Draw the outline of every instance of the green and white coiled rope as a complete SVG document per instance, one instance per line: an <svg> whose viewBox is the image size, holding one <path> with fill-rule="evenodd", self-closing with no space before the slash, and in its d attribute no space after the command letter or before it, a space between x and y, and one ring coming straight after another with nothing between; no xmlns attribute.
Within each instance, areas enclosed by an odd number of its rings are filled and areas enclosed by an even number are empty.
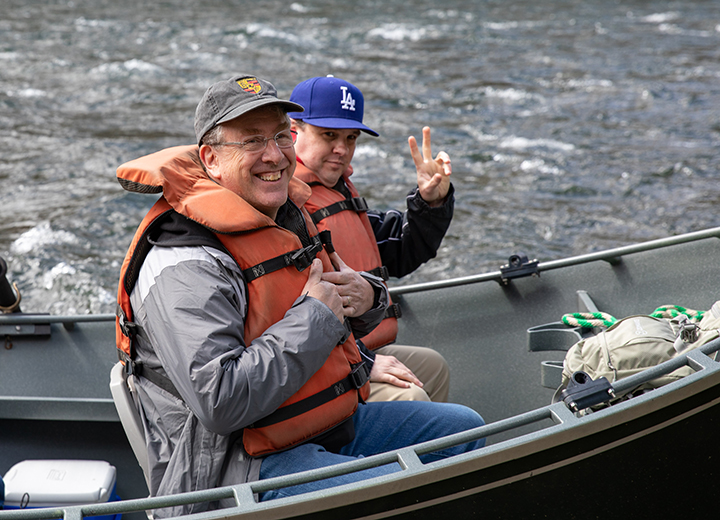
<svg viewBox="0 0 720 520"><path fill-rule="evenodd" d="M614 324L618 320L610 314L600 312L586 313L572 313L563 315L562 322L566 325L576 327L586 328L603 327L607 328Z"/></svg>
<svg viewBox="0 0 720 520"><path fill-rule="evenodd" d="M562 322L566 325L574 327L589 328L599 327L608 328L618 321L615 317L607 313L599 312L587 312L585 313L571 313L563 315ZM699 322L705 313L705 311L698 311L686 308L676 305L664 305L657 308L650 316L658 318L664 318L671 319L676 317L681 314L685 315L693 322Z"/></svg>
<svg viewBox="0 0 720 520"><path fill-rule="evenodd" d="M700 322L706 311L698 311L686 308L676 305L664 305L657 308L650 316L661 318L669 318L671 319L681 314L686 315L693 322Z"/></svg>

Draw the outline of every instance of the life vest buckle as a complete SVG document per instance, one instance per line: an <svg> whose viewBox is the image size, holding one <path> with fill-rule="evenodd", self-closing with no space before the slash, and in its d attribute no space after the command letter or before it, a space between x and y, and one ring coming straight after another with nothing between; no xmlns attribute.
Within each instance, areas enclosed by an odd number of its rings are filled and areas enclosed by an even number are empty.
<svg viewBox="0 0 720 520"><path fill-rule="evenodd" d="M361 212L368 211L369 207L364 197L357 197L350 199L354 210L357 212Z"/></svg>
<svg viewBox="0 0 720 520"><path fill-rule="evenodd" d="M364 360L358 364L352 365L352 370L349 376L355 388L358 389L360 388L368 382L370 377L370 372Z"/></svg>
<svg viewBox="0 0 720 520"><path fill-rule="evenodd" d="M308 251L308 248L304 248L295 252L290 258L291 263L296 267L299 272L301 272L311 265L314 259L315 255Z"/></svg>
<svg viewBox="0 0 720 520"><path fill-rule="evenodd" d="M319 237L313 237L315 242L311 245L296 251L290 257L290 262L301 272L311 265L314 259L322 249L322 243Z"/></svg>
<svg viewBox="0 0 720 520"><path fill-rule="evenodd" d="M127 319L127 316L121 306L118 304L116 308L116 315L118 319L119 326L124 335L131 339L134 338L137 333L137 324Z"/></svg>

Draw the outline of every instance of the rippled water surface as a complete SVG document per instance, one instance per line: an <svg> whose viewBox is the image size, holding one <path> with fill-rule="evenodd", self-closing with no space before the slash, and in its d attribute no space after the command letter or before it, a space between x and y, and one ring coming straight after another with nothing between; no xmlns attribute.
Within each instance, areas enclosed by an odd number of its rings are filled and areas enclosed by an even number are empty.
<svg viewBox="0 0 720 520"><path fill-rule="evenodd" d="M366 95L366 123L380 132L381 138L363 137L356 154L354 180L373 208L403 207L405 194L415 181L407 144L408 134L419 136L423 124L432 126L434 149L450 153L457 196L456 216L437 258L398 283L420 282L495 270L513 253L522 251L543 261L718 225L715 207L720 197L720 1L449 1L441 2L398 0L339 3L328 0L191 2L174 0L152 2L3 0L0 32L0 254L10 262L11 276L21 287L24 311L63 312L112 312L119 266L136 226L156 197L125 193L114 178L118 164L165 147L193 142L193 109L207 86L239 70L270 79L284 97L301 80L330 73L356 83Z"/></svg>

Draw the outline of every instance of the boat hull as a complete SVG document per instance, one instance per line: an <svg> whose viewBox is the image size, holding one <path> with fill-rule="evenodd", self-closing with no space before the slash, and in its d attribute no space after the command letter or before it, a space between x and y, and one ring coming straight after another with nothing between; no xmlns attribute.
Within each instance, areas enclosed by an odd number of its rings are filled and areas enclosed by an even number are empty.
<svg viewBox="0 0 720 520"><path fill-rule="evenodd" d="M387 518L410 519L445 518L599 518L615 516L646 518L651 515L661 517L707 511L715 502L714 493L700 493L700 483L712 483L720 474L719 458L714 452L720 420L720 372L699 380L682 389L644 398L612 410L581 418L568 415L561 404L551 407L560 422L524 441L507 441L489 447L486 453L447 464L437 463L420 472L368 486L364 489L332 496L315 495L313 502L280 504L260 518L327 519L364 519Z"/></svg>
<svg viewBox="0 0 720 520"><path fill-rule="evenodd" d="M511 518L637 516L666 516L707 511L716 502L709 488L720 472L714 441L720 426L720 364L707 355L720 346L719 340L681 358L696 372L677 382L613 406L581 416L575 415L561 402L551 404L554 388L543 381L541 364L562 361L567 344L542 350L529 347L529 331L560 320L562 315L589 304L617 317L650 312L667 303L705 311L718 299L713 281L720 277L720 228L707 237L670 245L550 266L535 276L513 279L506 284L493 274L482 281L457 280L435 284L393 288L393 299L403 307L398 343L433 347L445 356L451 368L451 400L477 409L489 424L478 430L323 470L176 497L147 499L145 481L115 414L107 382L115 357L112 320L63 326L53 322L50 337L12 336L12 349L0 352L0 444L0 471L4 472L14 463L27 458L78 458L106 460L118 468L118 494L131 502L99 505L82 513L104 514L162 507L165 500L195 502L234 498L237 506L205 514L204 518L270 519L293 518ZM361 483L257 504L254 498L258 492L332 475L328 472L350 471L399 461L403 471ZM480 437L487 438L487 448L427 465L421 464L418 454ZM0 517L12 518L25 512L0 512Z"/></svg>

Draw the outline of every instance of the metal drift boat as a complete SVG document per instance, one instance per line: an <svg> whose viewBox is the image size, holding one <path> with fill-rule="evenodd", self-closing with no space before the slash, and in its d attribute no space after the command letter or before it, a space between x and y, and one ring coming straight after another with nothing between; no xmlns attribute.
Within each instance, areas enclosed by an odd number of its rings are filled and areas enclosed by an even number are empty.
<svg viewBox="0 0 720 520"><path fill-rule="evenodd" d="M532 262L519 253L497 272L391 289L403 309L398 343L432 346L444 354L452 369L451 400L477 409L489 424L479 429L342 465L270 480L168 497L148 498L143 472L125 434L107 383L115 362L114 315L52 316L8 312L0 317L0 330L5 346L0 352L0 475L17 462L26 459L75 459L107 461L117 469L117 492L122 501L37 509L0 511L0 520L19 518L73 518L124 513L125 518L145 518L145 511L173 504L235 498L236 507L192 516L205 519L467 518L653 516L664 517L708 511L715 503L713 485L720 472L717 438L720 427L720 364L710 357L720 346L719 339L611 386L619 392L688 364L694 371L691 376L615 405L583 415L574 413L562 400L551 404L565 350L580 334L558 323L563 313L597 309L618 317L652 312L658 305L675 304L706 310L719 298L715 280L720 279L720 227L703 231L556 261ZM257 503L253 494L265 490L398 461L403 470L388 476L290 498ZM417 455L484 436L488 445L481 450L431 464L422 464ZM0 305L7 309L16 297L3 277L0 281Z"/></svg>

